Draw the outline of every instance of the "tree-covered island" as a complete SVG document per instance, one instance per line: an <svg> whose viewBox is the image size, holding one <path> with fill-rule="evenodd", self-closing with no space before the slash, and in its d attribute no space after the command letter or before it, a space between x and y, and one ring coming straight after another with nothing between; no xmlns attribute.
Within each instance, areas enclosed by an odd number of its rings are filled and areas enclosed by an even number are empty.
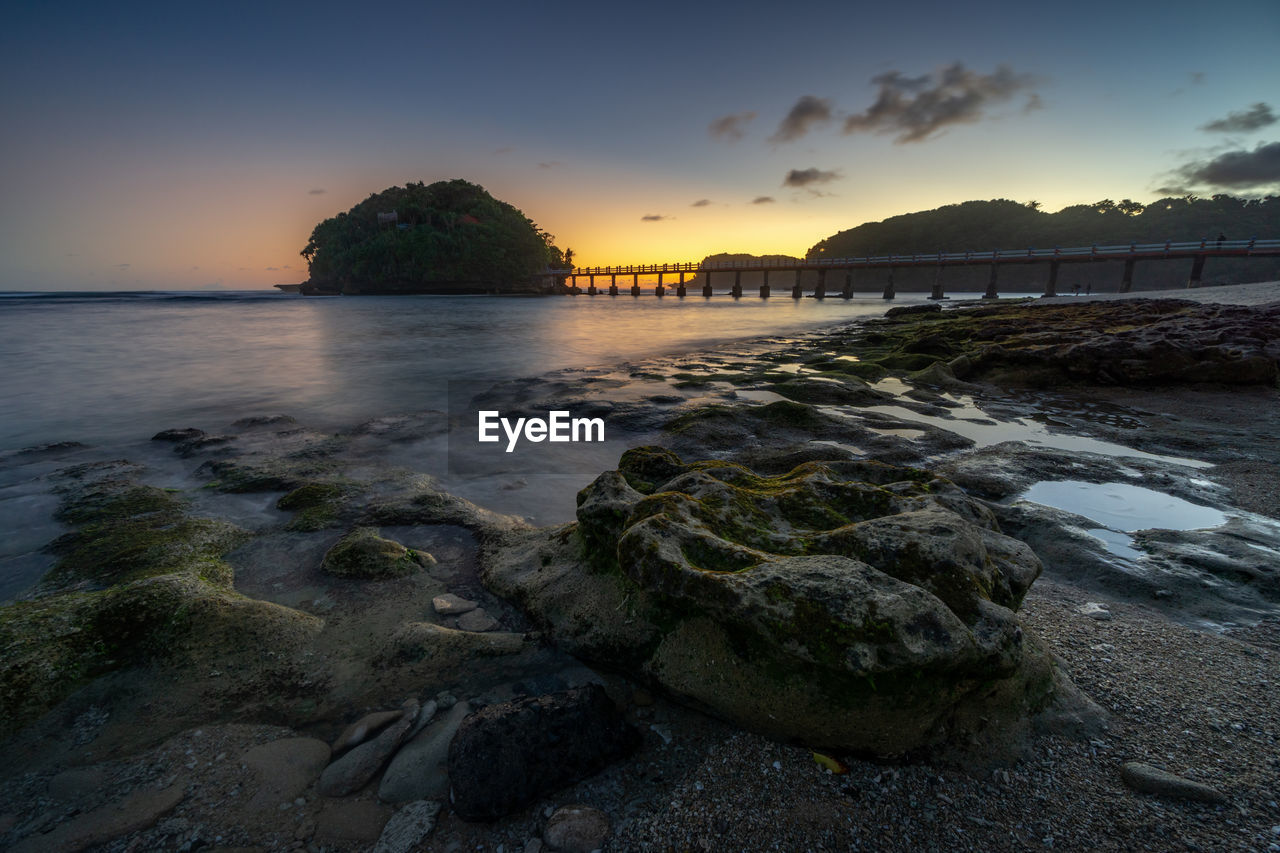
<svg viewBox="0 0 1280 853"><path fill-rule="evenodd" d="M561 251L550 236L513 206L496 199L478 185L457 179L429 184L411 182L376 193L349 210L318 223L301 253L309 265L309 279L302 287L303 293L525 293L550 292L553 281L542 273L571 265L571 251Z"/></svg>

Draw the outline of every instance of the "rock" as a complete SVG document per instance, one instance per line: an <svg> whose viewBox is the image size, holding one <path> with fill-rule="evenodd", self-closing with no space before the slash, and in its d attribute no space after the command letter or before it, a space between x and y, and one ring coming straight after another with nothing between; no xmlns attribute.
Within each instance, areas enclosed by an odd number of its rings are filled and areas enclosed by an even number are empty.
<svg viewBox="0 0 1280 853"><path fill-rule="evenodd" d="M390 808L368 800L339 800L325 803L317 816L315 837L317 841L334 842L361 842L368 844L378 840L392 815Z"/></svg>
<svg viewBox="0 0 1280 853"><path fill-rule="evenodd" d="M446 594L432 598L433 608L438 615L458 615L475 610L477 606L476 602L469 601L451 593Z"/></svg>
<svg viewBox="0 0 1280 853"><path fill-rule="evenodd" d="M362 527L354 530L338 541L324 556L321 567L324 572L339 577L370 579L379 579L401 577L416 573L435 560L423 552L409 549L399 543L381 537L376 528Z"/></svg>
<svg viewBox="0 0 1280 853"><path fill-rule="evenodd" d="M1098 621L1109 621L1113 618L1111 613L1106 605L1098 602L1088 602L1076 609L1082 615L1087 616Z"/></svg>
<svg viewBox="0 0 1280 853"><path fill-rule="evenodd" d="M1030 547L1000 532L992 511L954 485L925 471L865 461L806 462L781 477L762 477L739 465L718 461L687 463L662 448L639 448L624 453L618 471L604 474L580 494L578 527L510 538L483 566L483 579L493 592L521 603L558 644L576 656L627 672L677 699L764 735L826 749L896 756L913 750L987 737L974 754L1014 754L1033 714L1045 708L1064 677L1035 638L1021 627L1014 612L1042 567ZM638 495L623 518L624 485Z"/></svg>
<svg viewBox="0 0 1280 853"><path fill-rule="evenodd" d="M186 780L178 780L163 790L145 789L137 790L122 799L76 817L67 822L59 824L52 832L27 838L10 848L11 853L73 853L147 828L178 805L185 798Z"/></svg>
<svg viewBox="0 0 1280 853"><path fill-rule="evenodd" d="M575 804L562 807L555 811L549 819L543 833L543 839L551 850L567 853L589 853L602 847L610 829L610 822L604 813L588 806Z"/></svg>
<svg viewBox="0 0 1280 853"><path fill-rule="evenodd" d="M356 722L348 726L339 736L332 745L332 753L337 754L363 742L368 738L403 716L403 710L369 713Z"/></svg>
<svg viewBox="0 0 1280 853"><path fill-rule="evenodd" d="M256 778L256 789L249 802L249 809L256 811L274 810L280 803L291 801L303 792L323 771L330 758L330 747L321 740L310 738L285 738L253 747L245 752L239 761L254 771Z"/></svg>
<svg viewBox="0 0 1280 853"><path fill-rule="evenodd" d="M490 631L499 626L498 622L490 616L480 607L464 614L458 618L458 628L467 631L481 633Z"/></svg>
<svg viewBox="0 0 1280 853"><path fill-rule="evenodd" d="M543 841L539 838L531 838L526 840L523 846L522 853L542 853L543 847Z"/></svg>
<svg viewBox="0 0 1280 853"><path fill-rule="evenodd" d="M523 650L525 642L522 634L501 632L477 633L452 629L430 623L408 622L398 627L377 657L378 664L390 665L421 662L432 670L453 670L474 656L490 657L517 654Z"/></svg>
<svg viewBox="0 0 1280 853"><path fill-rule="evenodd" d="M1137 791L1182 799L1192 800L1209 803L1220 803L1226 801L1226 796L1215 788L1162 770L1142 762L1126 762L1121 769L1121 779L1130 787Z"/></svg>
<svg viewBox="0 0 1280 853"><path fill-rule="evenodd" d="M187 427L189 428L178 428L163 430L152 436L151 441L162 441L178 443L202 438L207 434L202 430L195 428Z"/></svg>
<svg viewBox="0 0 1280 853"><path fill-rule="evenodd" d="M341 797L359 790L373 778L399 746L416 721L420 710L416 699L409 699L404 703L401 719L387 728L372 741L361 744L327 767L321 776L316 789L325 797Z"/></svg>
<svg viewBox="0 0 1280 853"><path fill-rule="evenodd" d="M385 825L379 839L369 853L412 853L426 838L434 827L437 815L441 807L439 802L421 800L409 803L397 811Z"/></svg>
<svg viewBox="0 0 1280 853"><path fill-rule="evenodd" d="M452 742L448 754L448 769L454 810L466 820L491 820L511 812L560 787L585 779L634 750L641 740L638 732L628 724L599 685L590 686L537 697L525 697L489 706L465 718Z"/></svg>
<svg viewBox="0 0 1280 853"><path fill-rule="evenodd" d="M107 784L108 774L104 769L96 767L66 769L48 781L48 794L54 799L69 802L97 792Z"/></svg>
<svg viewBox="0 0 1280 853"><path fill-rule="evenodd" d="M425 729L399 749L384 773L378 789L378 796L381 801L392 804L426 799L442 799L448 796L449 788L447 762L449 746L458 728L470 710L467 702L460 702L453 705L441 720Z"/></svg>

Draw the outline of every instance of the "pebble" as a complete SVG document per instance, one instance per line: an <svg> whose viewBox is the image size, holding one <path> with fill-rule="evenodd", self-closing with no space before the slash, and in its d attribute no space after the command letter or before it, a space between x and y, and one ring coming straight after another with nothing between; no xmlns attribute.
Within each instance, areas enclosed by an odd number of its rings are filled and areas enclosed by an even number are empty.
<svg viewBox="0 0 1280 853"><path fill-rule="evenodd" d="M402 718L386 729L373 740L359 745L326 768L320 777L317 789L325 797L341 797L356 791L368 783L400 745L416 721L419 714L419 707L415 698L404 702Z"/></svg>
<svg viewBox="0 0 1280 853"><path fill-rule="evenodd" d="M498 627L499 623L485 612L482 608L477 608L466 613L458 618L458 629L473 632L488 632Z"/></svg>
<svg viewBox="0 0 1280 853"><path fill-rule="evenodd" d="M470 601L451 593L447 593L433 598L432 603L435 612L440 615L460 615L475 610L478 606L476 602Z"/></svg>
<svg viewBox="0 0 1280 853"><path fill-rule="evenodd" d="M602 847L610 829L610 824L606 815L601 811L584 805L576 804L563 807L555 811L549 819L543 834L543 839L549 848L566 853L589 853Z"/></svg>
<svg viewBox="0 0 1280 853"><path fill-rule="evenodd" d="M422 800L409 803L396 812L386 824L377 842L369 853L409 853L423 843L434 827L442 803L426 800Z"/></svg>
<svg viewBox="0 0 1280 853"><path fill-rule="evenodd" d="M437 724L429 727L399 749L386 770L379 785L378 796L383 802L392 803L427 800L447 797L449 788L446 764L449 745L460 724L471 709L466 701L455 704Z"/></svg>
<svg viewBox="0 0 1280 853"><path fill-rule="evenodd" d="M399 710L369 713L356 722L348 726L339 736L332 745L332 750L335 754L340 753L363 742L373 735L400 718L403 712Z"/></svg>
<svg viewBox="0 0 1280 853"><path fill-rule="evenodd" d="M1227 798L1220 791L1207 785L1179 776L1141 762L1126 762L1121 769L1122 779L1128 786L1138 791L1177 798L1212 803L1224 802Z"/></svg>
<svg viewBox="0 0 1280 853"><path fill-rule="evenodd" d="M1082 615L1087 616L1098 621L1110 621L1113 617L1107 606L1098 602L1088 602L1076 610Z"/></svg>

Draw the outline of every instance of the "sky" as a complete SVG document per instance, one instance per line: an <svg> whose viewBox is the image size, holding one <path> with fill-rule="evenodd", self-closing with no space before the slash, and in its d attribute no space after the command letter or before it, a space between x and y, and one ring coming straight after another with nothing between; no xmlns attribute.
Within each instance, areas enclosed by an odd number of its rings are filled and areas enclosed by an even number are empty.
<svg viewBox="0 0 1280 853"><path fill-rule="evenodd" d="M1048 211L1107 198L1149 202L1166 195L1280 194L1280 6L1275 0L1039 3L773 3L381 2L374 4L70 3L10 7L0 40L0 290L252 289L307 278L301 250L315 224L390 186L465 177L519 208L585 265L692 261L717 252L800 255L822 238L865 222L972 199L1036 200Z"/></svg>

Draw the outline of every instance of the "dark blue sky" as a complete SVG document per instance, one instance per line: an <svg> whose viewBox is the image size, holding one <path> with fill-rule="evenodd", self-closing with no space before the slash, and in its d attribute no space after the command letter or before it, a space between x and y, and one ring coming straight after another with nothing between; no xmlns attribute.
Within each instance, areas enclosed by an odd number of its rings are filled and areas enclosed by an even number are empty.
<svg viewBox="0 0 1280 853"><path fill-rule="evenodd" d="M1239 120L1216 132L1200 128L1257 106L1280 107L1280 5L1260 1L1231 3L941 4L590 4L580 3L215 5L74 3L10 10L0 40L3 208L0 212L0 288L257 286L304 278L298 253L314 223L392 184L465 176L520 207L588 263L691 259L716 251L800 252L827 235L860 222L971 198L1037 199L1049 209L1109 197L1149 201L1171 190L1260 194L1280 188L1266 145L1280 140L1277 123ZM1205 165L1232 151L1258 160L1254 184L1208 185ZM731 116L730 132L710 133L711 122Z"/></svg>

